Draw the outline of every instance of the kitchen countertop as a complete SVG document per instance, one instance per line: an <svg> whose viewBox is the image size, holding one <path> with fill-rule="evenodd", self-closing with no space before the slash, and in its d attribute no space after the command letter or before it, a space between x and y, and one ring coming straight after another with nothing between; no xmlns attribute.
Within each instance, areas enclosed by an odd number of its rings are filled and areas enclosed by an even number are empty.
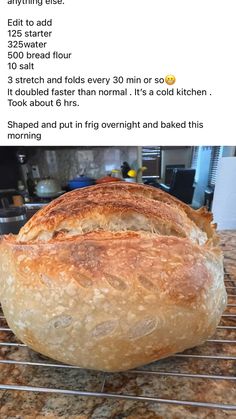
<svg viewBox="0 0 236 419"><path fill-rule="evenodd" d="M55 368L10 364L0 364L0 384L68 389L73 389L84 391L100 392L103 385L105 392L118 393L159 398L230 404L236 404L236 398L235 381L157 375L138 373L107 374L104 385L104 373L74 369ZM27 392L22 391L1 390L0 395L0 419L32 419L47 418L96 419L109 418L120 419L124 418L133 419L169 419L236 418L236 411L232 411L154 403L126 400L118 400L102 398L91 398L72 395ZM236 376L236 366L234 360L225 360L190 358L172 358L154 363L142 369L149 371L172 371L184 373ZM221 232L221 243L225 257L225 271L228 286L236 284L236 231ZM17 347L1 346L0 351L0 359L36 362L54 362L37 354L26 347ZM232 343L215 343L209 342L197 348L185 351L185 354L236 356L236 345ZM236 339L236 330L218 330L214 338L221 339ZM16 338L9 332L0 331L0 341L17 342ZM220 325L236 326L236 318L224 318ZM236 296L236 289L228 289L229 294ZM228 307L227 312L236 313L236 308ZM236 304L236 299L230 296L229 303ZM2 320L1 327L7 327L6 323Z"/></svg>

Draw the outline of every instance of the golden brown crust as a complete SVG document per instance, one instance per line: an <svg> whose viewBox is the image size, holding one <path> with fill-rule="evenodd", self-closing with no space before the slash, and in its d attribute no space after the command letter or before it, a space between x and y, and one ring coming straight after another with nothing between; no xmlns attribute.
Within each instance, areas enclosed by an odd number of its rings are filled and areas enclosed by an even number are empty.
<svg viewBox="0 0 236 419"><path fill-rule="evenodd" d="M127 233L95 232L56 242L51 241L47 243L16 244L14 236L4 238L7 246L9 242L22 282L37 289L40 284L32 280L32 276L26 275L28 271L34 273L39 279L43 269L48 277L56 279L58 272L58 266L60 266L60 273L64 271L70 274L64 278L69 281L69 276L76 280L82 278L82 284L87 276L90 282L90 286L96 285L98 281L107 276L119 278L120 265L116 257L122 257L123 272L125 277L133 277L141 281L142 286L146 281L151 288L158 286L158 291L173 297L172 305L179 302L183 304L197 300L204 289L209 287L209 273L205 265L207 261L213 262L214 258L211 252L204 250L199 246L193 244L187 239L157 236L152 238L144 234L131 232ZM140 280L140 276L145 277L148 270L148 280ZM173 281L166 281L167 277L171 277ZM53 255L54 263L50 263ZM196 264L200 266L196 272ZM137 278L133 271L138 272ZM142 264L145 257L145 265ZM127 285L123 284L124 290Z"/></svg>
<svg viewBox="0 0 236 419"><path fill-rule="evenodd" d="M211 217L203 210L195 212L190 208L161 191L139 185L108 184L71 192L54 201L34 216L21 231L18 237L5 236L0 243L1 250L2 272L1 303L10 326L19 338L35 350L60 361L98 370L115 371L133 368L199 344L213 334L226 304L226 295L223 279L222 255L215 243L214 230L211 226Z"/></svg>
<svg viewBox="0 0 236 419"><path fill-rule="evenodd" d="M18 241L48 240L62 232L74 235L81 234L98 229L112 231L132 230L136 229L164 235L175 235L181 237L189 237L201 244L210 239L215 243L216 239L215 231L211 226L212 216L203 209L195 211L175 198L159 189L141 185L122 183L111 183L104 185L98 185L73 191L57 199L35 215L21 230L18 237ZM98 221L96 226L94 220Z"/></svg>

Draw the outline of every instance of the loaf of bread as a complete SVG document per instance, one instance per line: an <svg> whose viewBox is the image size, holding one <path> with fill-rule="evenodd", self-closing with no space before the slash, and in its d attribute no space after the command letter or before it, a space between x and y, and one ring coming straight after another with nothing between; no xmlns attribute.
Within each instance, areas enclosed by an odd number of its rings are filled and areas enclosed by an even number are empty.
<svg viewBox="0 0 236 419"><path fill-rule="evenodd" d="M1 303L9 325L19 339L38 352L62 362L87 368L108 371L120 371L140 366L200 344L214 334L226 304L226 293L223 280L223 260L211 216L204 208L196 211L157 188L122 182L117 182L89 187L67 193L52 202L33 216L16 236L3 236L0 246L1 268Z"/></svg>

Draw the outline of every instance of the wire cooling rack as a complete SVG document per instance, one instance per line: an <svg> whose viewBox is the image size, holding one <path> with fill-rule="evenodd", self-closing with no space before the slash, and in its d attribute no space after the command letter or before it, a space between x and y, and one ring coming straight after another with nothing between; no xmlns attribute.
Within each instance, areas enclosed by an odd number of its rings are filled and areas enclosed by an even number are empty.
<svg viewBox="0 0 236 419"><path fill-rule="evenodd" d="M1 354L0 365L0 378L1 376L1 369L7 366L17 368L32 368L38 370L38 374L43 380L45 369L52 380L52 386L47 378L47 385L32 385L32 381L21 384L12 382L5 384L0 382L0 390L70 395L108 399L129 400L154 403L214 409L222 409L230 411L236 411L236 391L234 396L236 378L235 373L236 361L236 284L229 274L225 274L225 284L228 295L228 304L214 337L210 339L203 345L172 357L152 364L140 369L137 369L122 373L99 373L84 370L78 367L58 363L42 357L33 352L27 346L16 339L7 324L2 312L0 316L0 348L7 356ZM176 397L178 386L185 389L194 388L196 381L201 388L218 389L218 392L210 394L210 399L206 400L202 392L202 400L186 400L181 392L180 397ZM78 384L83 374L82 389L77 384L69 388L65 388L65 383L70 381L69 377L75 373L74 378ZM90 374L97 376L96 389L92 388L89 382ZM134 390L133 383L142 385L140 391ZM58 381L58 371L62 372L61 376L61 382ZM228 402L226 395L231 393ZM67 373L67 379L62 375ZM168 396L162 397L160 393ZM223 386L222 393L219 389ZM84 379L85 375L89 380Z"/></svg>

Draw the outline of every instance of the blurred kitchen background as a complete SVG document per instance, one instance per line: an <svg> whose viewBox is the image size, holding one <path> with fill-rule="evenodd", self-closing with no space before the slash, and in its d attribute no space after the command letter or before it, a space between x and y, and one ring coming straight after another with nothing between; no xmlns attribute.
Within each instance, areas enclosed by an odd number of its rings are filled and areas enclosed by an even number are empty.
<svg viewBox="0 0 236 419"><path fill-rule="evenodd" d="M228 178L224 182L219 178L223 188L230 190L227 196L228 206L236 205L235 185L236 175L235 169L236 155L236 146L194 146L182 147L178 146L166 147L116 147L0 147L0 211L9 208L26 206L28 217L51 200L72 189L99 183L111 181L123 181L144 183L160 188L175 196L196 209L204 205L211 211L214 206L214 200L217 178L222 161L226 161L225 165ZM220 203L223 198L220 191Z"/></svg>

